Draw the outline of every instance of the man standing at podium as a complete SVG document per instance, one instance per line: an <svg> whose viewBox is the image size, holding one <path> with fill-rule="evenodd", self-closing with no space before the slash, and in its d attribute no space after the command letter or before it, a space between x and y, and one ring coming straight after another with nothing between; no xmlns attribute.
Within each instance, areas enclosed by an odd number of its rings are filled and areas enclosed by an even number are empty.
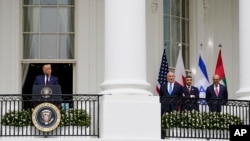
<svg viewBox="0 0 250 141"><path fill-rule="evenodd" d="M43 71L44 75L38 75L35 80L33 85L59 85L58 80L58 78L54 76L51 75L52 71L51 64L47 64L43 65Z"/></svg>
<svg viewBox="0 0 250 141"><path fill-rule="evenodd" d="M54 76L51 75L52 71L51 64L46 64L42 67L44 75L38 75L35 80L33 84L32 93L36 95L33 95L32 97L33 103L33 107L35 107L40 103L43 101L54 101L51 103L58 105L58 107L60 107L61 97L53 94L61 94L61 88L59 87L53 87L57 85L59 86L58 78ZM47 86L52 89L50 89L46 88L45 86ZM52 94L54 95L52 96L52 97L48 95ZM42 96L40 95L38 94L42 94ZM47 89L42 89L45 88ZM60 90L57 89L59 88ZM38 86L39 85L41 86ZM46 99L48 100L45 100Z"/></svg>

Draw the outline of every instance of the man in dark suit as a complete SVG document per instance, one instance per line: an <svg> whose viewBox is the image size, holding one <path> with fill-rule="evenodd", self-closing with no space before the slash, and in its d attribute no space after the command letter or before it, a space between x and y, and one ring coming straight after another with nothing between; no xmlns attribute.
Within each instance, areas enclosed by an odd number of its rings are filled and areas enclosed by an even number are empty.
<svg viewBox="0 0 250 141"><path fill-rule="evenodd" d="M34 86L38 85L42 85L50 87L52 87L48 85L59 85L58 78L54 76L51 75L52 71L51 64L45 64L42 69L44 74L42 75L38 75L35 80L33 84ZM39 104L44 100L46 96L47 95L54 94L54 92L49 90L50 89L44 89L44 91L36 93L37 92L33 92L32 98L33 102L33 107L35 107ZM51 103L58 105L56 106L60 107L60 104L61 96L53 95L50 97L46 98L47 100L52 101L50 100L54 101ZM61 90L57 90L56 93L57 94L61 94ZM35 87L33 87L34 91L37 91ZM41 90L43 90L42 88ZM42 95L39 95L40 94Z"/></svg>
<svg viewBox="0 0 250 141"><path fill-rule="evenodd" d="M186 85L187 86L183 87L184 98L185 98L183 103L182 106L183 109L182 110L192 111L193 110L199 111L199 104L197 103L199 96L199 91L197 87L193 86L192 85L192 77L190 76L186 76Z"/></svg>
<svg viewBox="0 0 250 141"><path fill-rule="evenodd" d="M206 92L206 97L210 112L221 112L221 105L222 105L227 102L228 96L228 92L227 87L219 83L220 79L218 74L215 74L213 77L213 84L207 87Z"/></svg>
<svg viewBox="0 0 250 141"><path fill-rule="evenodd" d="M162 104L161 111L162 115L165 112L178 111L179 104L179 100L180 100L183 94L183 89L181 85L175 82L175 74L172 72L168 72L167 77L167 82L166 84L162 84L160 88L160 100Z"/></svg>
<svg viewBox="0 0 250 141"><path fill-rule="evenodd" d="M59 85L58 78L54 76L51 75L52 71L51 64L45 64L43 67L43 71L44 75L38 75L35 80L33 85Z"/></svg>
<svg viewBox="0 0 250 141"><path fill-rule="evenodd" d="M178 111L178 106L179 108L181 98L183 95L183 90L182 86L175 82L175 74L172 72L168 72L166 77L167 81L167 83L160 86L160 91L159 96L160 94L161 110L161 116L166 112ZM161 129L161 137L163 140L166 136L166 130L162 128Z"/></svg>

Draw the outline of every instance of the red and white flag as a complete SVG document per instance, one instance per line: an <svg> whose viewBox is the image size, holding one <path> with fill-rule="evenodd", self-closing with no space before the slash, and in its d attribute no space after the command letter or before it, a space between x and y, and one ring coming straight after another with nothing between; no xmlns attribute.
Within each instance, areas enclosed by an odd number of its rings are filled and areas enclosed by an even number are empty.
<svg viewBox="0 0 250 141"><path fill-rule="evenodd" d="M175 80L176 82L183 86L185 85L185 81L186 73L184 67L184 65L182 57L182 52L181 48L179 48L179 52L176 65L175 72L175 77L176 75Z"/></svg>

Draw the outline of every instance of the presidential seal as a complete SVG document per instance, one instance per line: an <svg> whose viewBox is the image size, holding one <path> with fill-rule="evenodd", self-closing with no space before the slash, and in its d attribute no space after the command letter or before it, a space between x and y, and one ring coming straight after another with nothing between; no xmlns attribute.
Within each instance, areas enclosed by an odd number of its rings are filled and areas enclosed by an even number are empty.
<svg viewBox="0 0 250 141"><path fill-rule="evenodd" d="M60 123L61 118L60 109L59 111L58 107L51 103L45 102L46 103L42 103L35 107L35 108L32 113L32 121L35 127L39 130L44 132L48 132L53 130L57 128Z"/></svg>
<svg viewBox="0 0 250 141"><path fill-rule="evenodd" d="M50 98L50 97L53 92L51 88L49 87L45 87L41 89L41 92L40 92L43 98Z"/></svg>

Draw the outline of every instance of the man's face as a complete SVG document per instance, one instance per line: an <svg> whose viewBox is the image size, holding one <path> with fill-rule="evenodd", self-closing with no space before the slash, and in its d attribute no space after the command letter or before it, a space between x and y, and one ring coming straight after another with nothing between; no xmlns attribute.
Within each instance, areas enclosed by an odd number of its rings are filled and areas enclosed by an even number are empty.
<svg viewBox="0 0 250 141"><path fill-rule="evenodd" d="M186 78L186 83L189 87L192 83L192 78Z"/></svg>
<svg viewBox="0 0 250 141"><path fill-rule="evenodd" d="M169 73L167 76L167 81L171 83L173 83L175 80L175 75L173 73Z"/></svg>
<svg viewBox="0 0 250 141"><path fill-rule="evenodd" d="M219 77L220 76L217 75L213 76L213 83L216 85L220 84L219 83Z"/></svg>
<svg viewBox="0 0 250 141"><path fill-rule="evenodd" d="M43 68L43 70L44 74L51 75L52 70L50 65L45 65Z"/></svg>

